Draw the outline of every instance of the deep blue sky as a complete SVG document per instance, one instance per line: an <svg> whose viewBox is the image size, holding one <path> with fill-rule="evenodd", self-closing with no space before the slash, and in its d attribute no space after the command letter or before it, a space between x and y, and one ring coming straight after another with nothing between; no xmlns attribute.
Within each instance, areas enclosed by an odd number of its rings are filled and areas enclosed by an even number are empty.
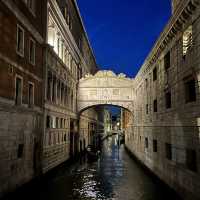
<svg viewBox="0 0 200 200"><path fill-rule="evenodd" d="M97 63L100 69L110 69L118 73L124 73L131 77L135 76L151 49L153 45L169 19L171 12L171 0L99 0L77 0L89 38L90 42L95 54Z"/></svg>

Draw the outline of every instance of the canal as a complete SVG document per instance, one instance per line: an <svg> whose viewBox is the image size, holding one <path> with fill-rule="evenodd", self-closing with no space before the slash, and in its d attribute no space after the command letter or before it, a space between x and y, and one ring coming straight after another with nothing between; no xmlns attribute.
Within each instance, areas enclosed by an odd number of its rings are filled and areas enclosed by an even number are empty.
<svg viewBox="0 0 200 200"><path fill-rule="evenodd" d="M170 200L178 200L179 198L167 187L159 181L152 177L136 162L128 155L123 145L119 146L118 145L115 135L104 142L101 157L97 162L89 163L83 159L72 165L65 164L50 173L41 180L25 186L5 199L10 200L18 199L23 200L27 199L32 200Z"/></svg>

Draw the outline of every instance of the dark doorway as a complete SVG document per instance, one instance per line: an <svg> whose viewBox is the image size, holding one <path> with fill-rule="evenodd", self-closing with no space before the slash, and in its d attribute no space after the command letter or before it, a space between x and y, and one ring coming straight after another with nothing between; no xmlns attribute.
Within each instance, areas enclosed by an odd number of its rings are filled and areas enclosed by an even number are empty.
<svg viewBox="0 0 200 200"><path fill-rule="evenodd" d="M83 149L82 142L80 139L80 153L82 153Z"/></svg>

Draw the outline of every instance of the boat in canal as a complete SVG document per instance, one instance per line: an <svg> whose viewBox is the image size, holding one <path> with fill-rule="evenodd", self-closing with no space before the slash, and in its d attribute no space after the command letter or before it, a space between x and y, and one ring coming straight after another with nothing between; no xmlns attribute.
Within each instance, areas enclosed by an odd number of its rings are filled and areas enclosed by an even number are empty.
<svg viewBox="0 0 200 200"><path fill-rule="evenodd" d="M100 151L96 149L93 145L88 145L87 149L86 150L87 157L88 161L91 161L89 162L93 161L97 161L98 160L100 155Z"/></svg>

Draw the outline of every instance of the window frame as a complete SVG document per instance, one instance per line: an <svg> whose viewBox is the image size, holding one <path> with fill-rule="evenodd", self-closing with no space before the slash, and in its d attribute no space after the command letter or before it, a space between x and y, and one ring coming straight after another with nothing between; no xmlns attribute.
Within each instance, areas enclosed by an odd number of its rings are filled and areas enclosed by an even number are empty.
<svg viewBox="0 0 200 200"><path fill-rule="evenodd" d="M31 108L34 106L35 102L35 97L34 99L35 91L35 84L34 83L29 81L28 84L28 107ZM32 104L30 104L30 95L29 86L32 85L33 92L32 97Z"/></svg>
<svg viewBox="0 0 200 200"><path fill-rule="evenodd" d="M23 101L23 77L17 74L15 77L15 97L14 95L15 99L15 105L18 106L22 105ZM17 103L17 91L16 93L17 85L17 79L20 79L21 81L21 94L20 101L21 99L20 103Z"/></svg>
<svg viewBox="0 0 200 200"><path fill-rule="evenodd" d="M16 48L16 52L19 56L24 57L25 43L25 33L24 29L21 25L17 24L17 40ZM23 49L21 53L18 49L19 43L19 31L18 30L21 30L23 34L23 38L22 42L23 40L23 46L22 44Z"/></svg>
<svg viewBox="0 0 200 200"><path fill-rule="evenodd" d="M29 39L29 63L33 65L34 67L36 63L36 43L34 39L30 38ZM31 61L31 41L33 44L34 50L34 54L33 59L34 57L34 62Z"/></svg>

